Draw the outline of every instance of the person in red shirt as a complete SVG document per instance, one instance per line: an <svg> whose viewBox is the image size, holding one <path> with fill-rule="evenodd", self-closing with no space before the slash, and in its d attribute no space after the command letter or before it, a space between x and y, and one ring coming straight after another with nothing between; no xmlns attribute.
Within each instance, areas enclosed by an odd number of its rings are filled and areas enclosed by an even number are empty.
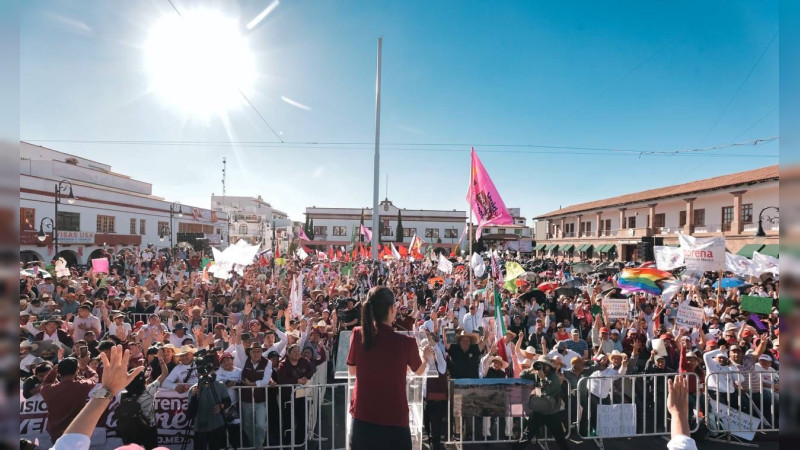
<svg viewBox="0 0 800 450"><path fill-rule="evenodd" d="M73 358L62 359L46 376L42 382L40 393L47 405L48 417L46 429L53 442L59 438L70 423L78 414L87 402L89 393L99 381L99 377L95 371L88 367L89 355L80 360ZM57 376L61 377L60 381L56 381Z"/></svg>
<svg viewBox="0 0 800 450"><path fill-rule="evenodd" d="M353 418L349 447L353 450L371 449L410 450L412 445L409 423L409 408L406 393L406 375L409 368L418 376L427 370L427 360L433 357L433 349L429 346L425 348L421 359L415 338L396 333L392 326L398 313L394 295L390 289L384 286L376 286L371 289L362 308L362 326L353 330L347 362L350 375L355 377L355 384L351 400L350 411Z"/></svg>

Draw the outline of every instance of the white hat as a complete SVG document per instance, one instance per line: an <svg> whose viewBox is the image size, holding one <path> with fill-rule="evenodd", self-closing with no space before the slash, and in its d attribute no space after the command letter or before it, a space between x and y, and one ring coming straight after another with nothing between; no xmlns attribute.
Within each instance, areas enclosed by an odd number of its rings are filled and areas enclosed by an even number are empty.
<svg viewBox="0 0 800 450"><path fill-rule="evenodd" d="M620 333L618 329L615 328L610 331L611 334L615 334L619 335Z"/></svg>
<svg viewBox="0 0 800 450"><path fill-rule="evenodd" d="M761 354L758 359L759 361L763 360L767 361L772 362L772 358L769 355L765 354Z"/></svg>
<svg viewBox="0 0 800 450"><path fill-rule="evenodd" d="M724 330L726 332L734 330L734 331L738 329L738 327L733 323L726 323Z"/></svg>

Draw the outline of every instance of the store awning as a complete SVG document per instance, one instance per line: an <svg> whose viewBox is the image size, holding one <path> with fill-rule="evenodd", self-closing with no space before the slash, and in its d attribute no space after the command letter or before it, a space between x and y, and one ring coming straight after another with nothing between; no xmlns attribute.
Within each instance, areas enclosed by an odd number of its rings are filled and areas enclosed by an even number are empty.
<svg viewBox="0 0 800 450"><path fill-rule="evenodd" d="M667 247L680 247L680 244L666 244Z"/></svg>
<svg viewBox="0 0 800 450"><path fill-rule="evenodd" d="M560 244L550 244L546 246L545 250L546 252L555 251L558 249L559 245Z"/></svg>
<svg viewBox="0 0 800 450"><path fill-rule="evenodd" d="M586 251L586 247L591 244L587 244L583 243L585 244L581 244L577 247L576 251L581 252L582 252Z"/></svg>
<svg viewBox="0 0 800 450"><path fill-rule="evenodd" d="M602 253L604 248L610 244L597 244L599 245L595 246L594 251L596 253Z"/></svg>
<svg viewBox="0 0 800 450"><path fill-rule="evenodd" d="M614 251L616 246L613 244L605 244L599 252L602 253L610 253Z"/></svg>
<svg viewBox="0 0 800 450"><path fill-rule="evenodd" d="M534 251L543 251L547 244L543 243L542 243L535 245Z"/></svg>
<svg viewBox="0 0 800 450"><path fill-rule="evenodd" d="M779 245L777 244L769 244L765 246L760 250L759 249L759 253L777 258L779 258Z"/></svg>
<svg viewBox="0 0 800 450"><path fill-rule="evenodd" d="M563 244L560 249L561 251L566 252L570 252L574 250L575 249L575 245L573 244L568 244L570 243L566 244Z"/></svg>
<svg viewBox="0 0 800 450"><path fill-rule="evenodd" d="M737 255L744 256L748 258L752 258L753 252L757 251L761 252L762 248L765 248L764 244L747 244L741 248L737 253Z"/></svg>

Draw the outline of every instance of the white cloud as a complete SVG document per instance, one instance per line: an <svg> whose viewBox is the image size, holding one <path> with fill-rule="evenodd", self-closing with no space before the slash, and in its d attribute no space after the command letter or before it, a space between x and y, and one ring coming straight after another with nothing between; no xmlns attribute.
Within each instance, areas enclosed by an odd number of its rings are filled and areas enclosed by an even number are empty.
<svg viewBox="0 0 800 450"><path fill-rule="evenodd" d="M288 104L307 111L310 111L312 108L308 106L289 98L284 96L281 96L281 100Z"/></svg>

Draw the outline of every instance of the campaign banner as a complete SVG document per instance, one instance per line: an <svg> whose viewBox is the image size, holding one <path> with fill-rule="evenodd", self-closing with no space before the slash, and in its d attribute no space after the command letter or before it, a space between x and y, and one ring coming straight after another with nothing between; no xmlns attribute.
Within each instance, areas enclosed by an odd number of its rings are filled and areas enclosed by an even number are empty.
<svg viewBox="0 0 800 450"><path fill-rule="evenodd" d="M760 419L745 413L729 407L723 403L713 400L709 400L709 409L705 414L718 421L716 421L723 430L727 430L733 435L743 439L752 441L755 436L755 432L759 430L760 423Z"/></svg>
<svg viewBox="0 0 800 450"><path fill-rule="evenodd" d="M654 254L656 267L661 270L673 270L685 265L683 251L680 247L658 246L654 246Z"/></svg>
<svg viewBox="0 0 800 450"><path fill-rule="evenodd" d="M604 306L609 319L628 319L630 315L629 301L626 299L607 298L602 300L603 306Z"/></svg>
<svg viewBox="0 0 800 450"><path fill-rule="evenodd" d="M676 324L678 327L692 329L703 324L704 310L698 307L693 307L686 304L681 304L678 308L676 320Z"/></svg>
<svg viewBox="0 0 800 450"><path fill-rule="evenodd" d="M617 437L636 436L637 426L636 404L630 403L625 404L603 405L598 405L597 414L597 424L596 433L597 437Z"/></svg>
<svg viewBox="0 0 800 450"><path fill-rule="evenodd" d="M534 387L532 380L516 379L458 379L453 381L453 412L455 417L523 417L528 407L528 400Z"/></svg>
<svg viewBox="0 0 800 450"><path fill-rule="evenodd" d="M180 448L186 434L190 421L186 413L188 409L188 397L171 390L160 389L155 396L155 418L158 429L158 441L159 445L172 448ZM34 441L38 439L40 448L50 448L53 444L46 430L48 417L46 401L38 394L27 399L23 397L20 389L19 430L20 437ZM98 426L92 436L92 446L108 446L112 448L122 445L121 439L116 435L116 419L114 415L114 410L118 404L117 398L109 406L108 410L98 422ZM190 431L188 437L189 442L194 434Z"/></svg>
<svg viewBox="0 0 800 450"><path fill-rule="evenodd" d="M723 271L726 267L726 258L725 237L697 238L679 233L679 240L683 254L685 266L688 271Z"/></svg>

